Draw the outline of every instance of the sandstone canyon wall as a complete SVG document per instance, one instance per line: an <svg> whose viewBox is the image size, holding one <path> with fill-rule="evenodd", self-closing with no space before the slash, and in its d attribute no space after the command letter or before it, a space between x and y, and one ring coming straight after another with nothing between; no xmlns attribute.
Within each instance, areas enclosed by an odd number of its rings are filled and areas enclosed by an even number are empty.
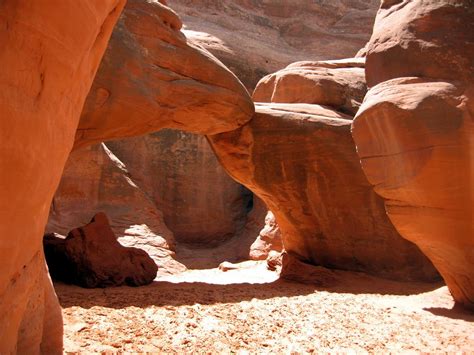
<svg viewBox="0 0 474 355"><path fill-rule="evenodd" d="M240 130L208 136L221 161L232 176L258 194L274 212L282 231L285 249L307 262L335 268L363 271L391 278L431 280L437 276L433 267L415 246L403 240L386 217L381 200L372 191L360 168L354 145L349 131L352 117L357 111L365 94L364 59L298 62L262 79L254 93L254 100L281 103L306 103L311 105L281 105L259 106L260 112ZM182 67L169 58L163 63L162 55L166 52L160 40L150 56L144 56L124 38L141 39L141 29L147 21L139 26L131 20L143 16L153 23L156 19L143 4L137 2L129 6L113 37L84 112L84 121L94 129L81 129L76 137L78 146L94 142L96 133L109 139L117 135L133 135L150 128L177 127L177 121L148 116L141 105L152 107L158 103L158 114L171 113L181 110L176 104L163 106L170 92L187 94L184 78L172 79L173 71L193 73L196 69ZM192 212L189 219L185 218L188 201L202 201L210 198L195 193L205 185L189 183L198 176L186 174L178 178L165 174L182 172L182 164L209 153L206 145L202 145L193 156L193 146L161 132L162 143L149 137L132 139L127 143L109 143L132 172L133 178L152 201L159 201L167 220L178 232L182 241L202 240L208 244L215 240L215 235L234 234L243 215L242 195L237 191L240 187L234 184L220 185L218 192L232 196L221 204L217 216L222 223L216 226L212 221L209 201L199 206L207 218ZM184 108L178 114L181 125L189 124L189 130L210 134L209 126L216 112L213 105L208 113L204 108L195 114ZM238 113L237 124L246 123L244 94L241 99L234 99L231 114ZM129 74L125 71L114 77L110 74L116 66L115 57L127 62L131 68L141 68ZM273 247L262 244L261 237L254 246L253 258L260 258ZM190 47L178 52L208 64L197 48ZM212 130L229 130L227 112L222 112L221 127L211 126ZM245 93L237 84L226 84L227 95L230 87L234 93ZM179 149L186 151L177 159L170 159L169 154ZM279 231L269 215L267 229ZM238 218L234 218L233 205L228 201L237 201ZM225 96L214 93L217 101L226 102ZM139 89L148 94L135 101ZM197 73L197 77L211 79L211 74ZM129 115L133 117L134 126L128 131L131 124L126 120ZM196 87L201 96L204 89L200 81ZM142 49L152 45L146 36ZM213 101L205 96L203 108ZM209 171L196 166L194 173ZM171 12L172 22L180 23L176 16ZM159 159L149 156L156 154L167 156ZM211 175L203 175L206 180L215 181ZM148 77L150 73L157 75L153 82ZM209 238L202 232L210 229ZM169 166L168 172L163 172L163 166ZM152 61L154 72L147 66ZM236 80L233 76L226 74L228 79ZM155 91L154 102L149 98ZM128 60L126 52L133 52ZM148 122L148 127L142 126L142 122Z"/></svg>
<svg viewBox="0 0 474 355"><path fill-rule="evenodd" d="M210 51L235 73L251 92L257 83L263 76L281 69L291 63L303 60L322 60L330 58L338 59L352 57L369 39L376 12L380 4L380 0L326 0L322 1L302 0L295 1L209 0L170 0L169 5L178 11L185 25L184 32L189 39Z"/></svg>
<svg viewBox="0 0 474 355"><path fill-rule="evenodd" d="M130 247L138 247L145 250L155 261L159 267L160 275L184 269L179 264L173 261L172 257L175 246L174 235L165 224L162 212L148 195L136 183L127 168L104 144L74 150L70 155L66 164L60 184L54 196L46 229L46 233L56 233L66 236L72 229L86 224L98 212L105 212L110 219L111 227L121 244Z"/></svg>
<svg viewBox="0 0 474 355"><path fill-rule="evenodd" d="M265 190L266 196L261 196L269 206L278 206L274 211L283 233L285 249L306 262L337 268L363 271L387 277L406 279L416 278L429 279L435 278L436 272L431 264L413 244L404 242L385 215L382 200L370 191L370 186L360 167L353 140L348 134L352 118L357 112L367 90L364 75L365 60L360 58L338 60L294 63L282 70L267 76L260 81L253 95L254 100L276 103L272 105L258 105L258 113L268 116L266 124L253 129L254 121L240 129L240 139L236 133L229 141L222 137L231 133L211 137L218 154L240 181L245 180L256 186L258 194ZM245 175L240 171L233 171L239 163L239 154L245 160L250 160L249 166L256 166ZM314 134L317 139L310 139L303 145L304 140L295 128L303 125L308 126L300 130L310 137ZM274 148L260 151L254 139L269 140L266 145ZM254 161L260 161L258 154L264 156L265 165L274 164L274 168L266 167L260 170ZM281 133L281 139L277 139L275 134L263 134L272 129ZM278 189L274 189L280 180L286 184ZM291 136L293 128L296 136L287 140L284 136ZM288 195L289 185L296 193ZM247 128L253 134L243 133ZM245 144L246 138L253 142ZM295 171L290 176L286 171Z"/></svg>
<svg viewBox="0 0 474 355"><path fill-rule="evenodd" d="M245 188L231 179L221 166L204 137L180 131L164 130L150 135L114 141L75 150L68 159L60 185L53 199L47 231L65 235L72 229L88 222L93 215L99 211L105 212L110 219L112 228L122 244L141 248L148 252L158 264L160 275L184 271L184 266L173 260L176 242L182 247L185 242L189 247L206 248L215 246L233 237L241 239L248 212L253 202L252 194ZM247 254L236 250L236 256L248 257L248 247ZM253 236L254 240L259 234L258 229ZM264 213L261 217L263 223Z"/></svg>
<svg viewBox="0 0 474 355"><path fill-rule="evenodd" d="M367 48L367 81L371 87L354 122L353 134L364 171L375 190L384 200L388 215L402 236L418 245L440 271L456 301L474 310L474 177L473 173L474 135L474 2L469 0L406 1L383 1L375 23L374 32Z"/></svg>
<svg viewBox="0 0 474 355"><path fill-rule="evenodd" d="M169 127L207 135L220 160L232 176L258 194L272 209L280 226L287 251L308 262L331 267L364 271L390 277L428 279L435 277L433 268L413 245L398 236L384 213L382 200L375 195L361 171L356 153L360 155L364 171L383 199L389 216L402 235L417 244L439 268L457 302L473 308L472 158L473 116L473 5L471 0L383 1L372 39L367 47L367 82L370 89L352 127L358 151L350 135L351 120L360 103L360 80L343 79L344 66L326 67L321 63L296 65L265 80L269 92L251 120L255 108L244 87L234 75L208 53L187 42L181 31L181 20L165 5L154 1L130 0L110 43L77 128L80 113L111 32L124 3L120 0L39 2L3 0L0 6L0 41L6 49L0 55L0 84L1 134L0 267L0 353L54 353L61 350L61 312L45 267L41 239L52 199L74 140L77 148L112 139L143 134ZM104 167L92 167L92 180L110 174L127 191L135 191L125 200L132 205L150 200L144 192L135 190L129 173L104 150L96 156L109 159ZM336 94L326 97L325 90L314 91L320 96L297 98L287 85L298 87L309 81ZM318 16L334 28L345 22L330 22L331 14L346 2L336 1L325 16ZM293 6L272 8L265 5L262 11L281 17L281 8L294 15ZM290 34L308 31L304 24L293 23L287 28ZM93 194L111 186L87 184L83 187ZM254 6L254 2L237 2L236 11ZM362 1L352 1L364 13L369 10ZM146 215L159 216L152 204Z"/></svg>
<svg viewBox="0 0 474 355"><path fill-rule="evenodd" d="M208 49L232 68L248 88L252 88L261 76L297 59L321 58L326 56L343 57L356 52L368 38L378 2L341 1L324 4L303 1L288 6L281 3L174 1L168 4L178 9L185 22L184 32L191 41ZM107 144L109 148L122 160L138 185L164 214L164 220L178 240L208 245L237 234L245 221L245 207L250 203L248 190L227 177L204 138L188 133L173 133L169 131ZM133 120L126 116L147 115L151 118L177 111L189 97L184 90L177 96L180 81L184 82L185 78L171 77L169 68L183 74L183 70L169 58L163 58L169 50L160 39L170 30L167 26L162 26L142 5L128 6L124 18L117 26L85 109L83 119L111 121L107 125L112 126L114 120ZM220 36L226 41L221 48L199 40L199 34L186 28L211 32ZM193 120L203 128L210 119L211 110L208 102L208 113L188 111L187 126ZM148 38L137 47L135 43L151 25L163 27L161 32L154 30L154 41ZM168 127L183 128L181 123L154 119L157 130L160 126L156 122ZM166 15L171 27L181 27L180 20L171 12ZM194 48L180 49L180 53L196 61ZM254 256L263 257L259 250L264 244L256 243ZM162 94L160 103L153 101L153 92ZM57 196L57 201L67 199L64 189ZM84 216L74 224L83 224L89 217ZM216 102L220 100L221 91L214 93ZM306 40L309 32L315 36L311 41ZM225 114L220 114L220 121L225 123ZM73 226L69 223L60 229L69 229ZM212 76L219 76L221 72L213 72ZM195 66L207 67L205 62ZM69 204L71 210L81 211ZM111 219L113 225L115 217L112 211ZM179 49L179 41L172 44ZM144 22L138 26L138 17ZM109 197L105 194L100 197L105 200ZM144 48L148 54L143 57ZM227 50L227 45L235 50ZM70 164L75 164L71 156ZM177 103L180 96L183 102ZM137 130L134 126L129 132Z"/></svg>
<svg viewBox="0 0 474 355"><path fill-rule="evenodd" d="M93 1L53 0L46 2L15 0L0 1L0 42L2 46L0 57L0 107L2 118L0 122L0 184L2 193L0 205L0 353L56 353L62 350L62 325L60 309L46 269L42 247L42 238L52 197L59 182L64 164L71 149L81 110L114 25L126 1L116 0Z"/></svg>
<svg viewBox="0 0 474 355"><path fill-rule="evenodd" d="M1 95L0 104L5 119L1 120L1 182L3 194L1 199L0 288L0 352L39 353L61 352L61 313L45 266L42 248L42 238L51 202L73 142L81 110L113 27L124 5L121 0L81 1L60 0L43 3L20 1L3 1L0 5L1 19L0 34L1 42L7 50L0 55L2 70L0 76ZM132 0L127 3L128 13L123 16L111 46L119 49L117 56L113 56L116 66L99 78L90 95L76 133L76 147L83 146L108 139L150 132L163 127L182 128L201 133L219 132L234 129L250 119L253 112L253 104L240 82L216 60L206 53L187 45L179 29L180 23L170 9L157 2ZM119 82L113 81L121 67L129 81ZM136 65L135 57L149 55L145 66ZM132 51L119 52L124 42ZM148 87L141 84L138 78L148 79ZM196 114L189 119L188 111ZM86 110L92 104L93 112ZM127 25L134 31L127 32ZM158 98L167 99L160 103Z"/></svg>
<svg viewBox="0 0 474 355"><path fill-rule="evenodd" d="M127 245L132 245L131 231L141 240L140 245L153 255L164 257L169 261L168 255L163 249L147 248L146 244L162 246L163 238L170 243L172 234L162 222L161 210L167 223L180 241L207 245L227 239L243 227L251 194L227 175L217 161L205 138L194 134L168 130L151 135L107 143L109 155L118 154L121 161L118 166L115 159L110 160L100 147L75 152L70 157L62 184L55 197L48 231L63 233L88 221L95 212L103 210L109 215L115 231ZM116 27L86 103L76 138L77 149L100 140L135 135L165 128L177 128L201 134L232 130L247 121L253 112L253 105L245 89L235 77L208 53L190 44L179 30L181 25L179 18L171 9L141 1L130 1ZM143 232L136 228L142 225L147 226ZM136 199L138 190L142 197ZM129 207L124 207L122 197ZM127 170L125 176L120 170Z"/></svg>
<svg viewBox="0 0 474 355"><path fill-rule="evenodd" d="M127 167L135 182L163 212L164 220L167 226L173 231L176 241L182 243L189 243L202 247L210 247L231 238L242 229L252 203L252 196L249 191L229 177L217 160L205 137L175 130L164 130L147 136L112 142L107 144Z"/></svg>
<svg viewBox="0 0 474 355"><path fill-rule="evenodd" d="M250 120L255 109L246 90L237 78L223 65L210 54L190 43L181 31L181 20L171 9L161 4L139 0L130 0L114 31L83 110L76 136L75 148L112 139L136 136L166 128L179 129L198 134L214 134L235 129Z"/></svg>
<svg viewBox="0 0 474 355"><path fill-rule="evenodd" d="M257 112L251 121L238 130L208 137L220 161L232 176L257 194L267 205L274 214L281 230L284 248L289 253L310 264L340 269L362 271L389 278L431 280L436 277L436 272L430 263L415 246L402 239L395 230L385 214L383 202L372 190L361 169L350 131L352 121L350 116L320 105L266 103L257 105Z"/></svg>

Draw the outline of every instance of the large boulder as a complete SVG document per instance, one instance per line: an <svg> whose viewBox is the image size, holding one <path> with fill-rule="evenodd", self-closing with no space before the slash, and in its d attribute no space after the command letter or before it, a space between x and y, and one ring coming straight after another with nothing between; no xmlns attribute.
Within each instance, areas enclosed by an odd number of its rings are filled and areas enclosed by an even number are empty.
<svg viewBox="0 0 474 355"><path fill-rule="evenodd" d="M0 2L0 42L2 46L0 57L0 172L0 320L0 353L62 353L62 328L61 311L46 269L42 248L42 239L51 201L60 179L65 162L73 144L75 132L83 105L114 25L124 5L125 0L55 0L47 1L5 0Z"/></svg>
<svg viewBox="0 0 474 355"><path fill-rule="evenodd" d="M124 246L131 246L144 249L155 261L160 267L160 274L183 270L184 267L172 259L175 242L174 235L165 224L162 212L144 190L136 182L128 171L128 167L115 156L105 144L101 144L76 150L71 153L66 164L60 184L53 198L46 232L65 235L71 230L79 225L84 225L90 221L90 217L100 211L105 212L109 218L112 230Z"/></svg>
<svg viewBox="0 0 474 355"><path fill-rule="evenodd" d="M474 196L473 192L474 112L474 8L471 0L452 0L416 1L384 1L377 17L373 35L367 47L367 79L372 87L354 121L353 134L364 171L378 194L384 198L388 215L402 236L415 243L430 258L445 280L456 302L474 310Z"/></svg>
<svg viewBox="0 0 474 355"><path fill-rule="evenodd" d="M255 260L265 260L269 255L272 251L279 252L283 251L283 245L281 233L280 229L277 223L274 215L272 211L267 211L264 222L265 222L264 227L259 231L258 236L255 240L250 247L249 255L250 259Z"/></svg>
<svg viewBox="0 0 474 355"><path fill-rule="evenodd" d="M116 237L109 224L107 216L103 213L97 213L87 225L71 230L65 239L52 234L47 234L43 240L46 259L51 276L55 279L68 283L76 284L83 287L90 288L127 285L132 286L139 286L151 283L156 276L158 268L152 258L144 251L137 248L128 248L123 246L117 241Z"/></svg>
<svg viewBox="0 0 474 355"><path fill-rule="evenodd" d="M85 105L77 132L75 146L78 147L112 139L136 136L166 128L172 128L200 134L214 134L235 129L250 120L254 111L253 104L245 88L231 72L208 52L191 44L180 30L182 25L181 20L170 8L156 1L129 0L123 14L117 24Z"/></svg>
<svg viewBox="0 0 474 355"><path fill-rule="evenodd" d="M339 111L352 115L356 113L367 91L365 79L365 58L352 58L340 60L312 62L298 62L290 65L284 69L262 78L258 84L253 94L254 101L259 102L290 103L301 103L327 105Z"/></svg>
<svg viewBox="0 0 474 355"><path fill-rule="evenodd" d="M328 58L345 58L353 56L367 42L370 37L376 12L380 4L380 0L280 1L223 0L218 1L198 0L169 0L170 6L177 10L183 20L185 27L184 32L191 41L205 48L218 58L238 76L251 92L257 83L263 76L281 69L293 62L305 60L322 60Z"/></svg>
<svg viewBox="0 0 474 355"><path fill-rule="evenodd" d="M281 230L284 247L287 252L308 263L339 269L362 271L381 276L398 279L431 280L436 277L436 272L431 264L416 246L400 237L386 216L382 200L374 193L361 168L350 130L352 117L323 106L302 104L258 104L254 119L238 130L208 137L222 164L233 177L257 194L274 214Z"/></svg>
<svg viewBox="0 0 474 355"><path fill-rule="evenodd" d="M438 79L469 81L474 76L474 53L473 32L474 24L472 20L474 8L471 0L383 0L375 21L373 33L369 42L366 46L367 64L367 82L370 87L387 80L400 77L422 77Z"/></svg>

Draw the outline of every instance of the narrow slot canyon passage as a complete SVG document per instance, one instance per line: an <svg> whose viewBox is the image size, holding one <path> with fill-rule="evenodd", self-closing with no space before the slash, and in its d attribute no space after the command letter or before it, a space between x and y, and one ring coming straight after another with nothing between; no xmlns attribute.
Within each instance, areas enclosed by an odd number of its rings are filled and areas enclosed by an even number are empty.
<svg viewBox="0 0 474 355"><path fill-rule="evenodd" d="M189 352L204 348L219 352L231 352L236 348L251 352L312 352L330 350L380 351L401 349L445 349L439 339L449 338L461 346L472 342L474 318L456 309L444 283L396 282L347 271L334 271L319 274L317 284L298 283L279 278L280 265L270 271L271 259L266 260L269 245L256 243L252 255L251 248L257 237L279 237L263 203L226 175L204 138L172 130L120 141L115 141L74 153L68 163L51 210L49 229L59 231L61 223L78 224L82 217L86 224L91 214L103 209L110 217L110 223L123 245L142 248L147 251L158 264L158 275L150 285L136 287L125 286L88 289L55 281L55 288L63 310L64 324L64 348L66 352ZM183 231L185 226L194 225L204 236L209 222L226 231L215 241L217 232L199 242L199 234L184 233L179 236L171 226L177 225ZM134 191L133 198L125 205L116 197ZM234 189L226 203L221 202L223 185L227 191ZM137 209L144 201L154 202L147 208ZM196 218L191 213L199 209L202 215Z"/></svg>
<svg viewBox="0 0 474 355"><path fill-rule="evenodd" d="M334 350L375 351L421 349L447 349L440 339L450 339L451 348L468 348L472 342L474 317L455 309L447 288L441 285L391 282L348 272L341 274L337 286L319 287L281 280L259 283L248 275L269 273L261 264L248 269L229 271L225 273L218 270L202 270L198 276L168 278L168 281L156 281L149 285L137 288L121 287L102 289L86 289L56 282L55 288L63 309L65 352L168 352L175 353L190 352L206 348L218 352L231 352L237 348L241 351L260 352L270 349L274 352L292 352L307 353ZM220 277L231 284L216 284Z"/></svg>
<svg viewBox="0 0 474 355"><path fill-rule="evenodd" d="M0 354L171 353L277 354L441 352L474 352L474 196L473 192L474 112L474 0L336 0L326 1L236 0L61 0L42 1L0 0L0 243Z"/></svg>

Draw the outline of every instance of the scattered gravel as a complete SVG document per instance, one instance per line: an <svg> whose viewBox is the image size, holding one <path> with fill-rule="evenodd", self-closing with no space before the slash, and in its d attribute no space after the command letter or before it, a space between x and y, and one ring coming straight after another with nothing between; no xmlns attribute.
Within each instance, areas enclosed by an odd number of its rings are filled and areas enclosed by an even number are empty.
<svg viewBox="0 0 474 355"><path fill-rule="evenodd" d="M62 305L65 325L65 352L111 352L220 353L307 353L330 351L381 352L419 351L430 352L451 351L474 352L474 315L453 308L453 302L446 287L439 284L401 283L378 279L356 273L340 272L338 285L324 288L278 280L276 274L266 270L262 263L247 263L240 268L224 272L216 269L187 272L140 288L121 287L105 289L86 289L58 283L56 289Z"/></svg>

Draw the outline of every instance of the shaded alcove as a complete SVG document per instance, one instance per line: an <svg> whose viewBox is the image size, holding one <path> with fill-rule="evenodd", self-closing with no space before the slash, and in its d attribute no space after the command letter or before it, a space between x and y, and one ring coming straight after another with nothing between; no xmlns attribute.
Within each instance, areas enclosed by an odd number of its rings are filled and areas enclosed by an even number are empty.
<svg viewBox="0 0 474 355"><path fill-rule="evenodd" d="M231 179L218 161L204 136L176 130L165 129L145 136L110 142L106 144L125 165L132 179L147 195L163 213L164 221L169 229L173 232L176 242L183 243L199 248L205 248L218 245L238 234L244 225L253 194L248 189Z"/></svg>
<svg viewBox="0 0 474 355"><path fill-rule="evenodd" d="M177 273L189 269L204 269L217 267L223 261L238 262L248 260L250 247L257 237L264 224L266 208L261 205L254 209L254 197L250 191L230 178L217 160L205 137L174 130L165 130L147 135L104 143L100 145L78 149L72 153L65 168L61 183L52 202L49 222L46 231L65 235L72 229L86 224L95 213L102 211L108 215L112 227L120 242L125 246L142 248L151 255L159 266L159 274Z"/></svg>

